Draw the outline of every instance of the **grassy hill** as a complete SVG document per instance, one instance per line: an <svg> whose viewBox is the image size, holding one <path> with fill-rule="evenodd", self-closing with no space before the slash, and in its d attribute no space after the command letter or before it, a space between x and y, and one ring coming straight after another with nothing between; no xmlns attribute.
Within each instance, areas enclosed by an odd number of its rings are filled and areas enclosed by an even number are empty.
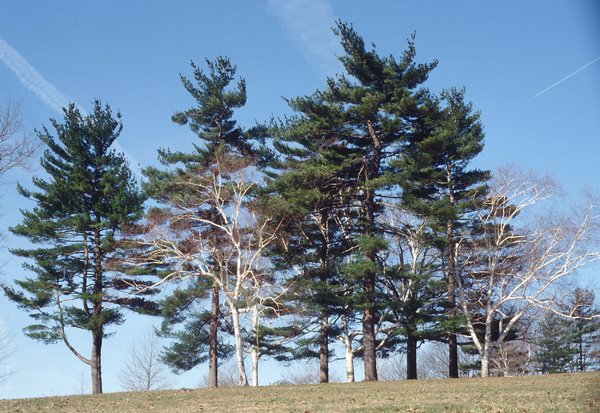
<svg viewBox="0 0 600 413"><path fill-rule="evenodd" d="M600 372L526 377L477 379L435 380L367 383L263 387L208 390L144 392L136 393L116 393L93 396L76 396L13 400L0 400L0 412L17 412L21 413L38 412L210 412L487 412L600 412Z"/></svg>

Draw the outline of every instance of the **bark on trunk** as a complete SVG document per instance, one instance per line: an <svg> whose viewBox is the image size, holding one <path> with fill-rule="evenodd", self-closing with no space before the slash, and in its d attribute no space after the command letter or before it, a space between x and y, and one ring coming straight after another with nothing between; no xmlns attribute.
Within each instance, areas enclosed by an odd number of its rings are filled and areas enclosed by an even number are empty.
<svg viewBox="0 0 600 413"><path fill-rule="evenodd" d="M95 261L93 293L93 316L94 320L97 325L92 331L92 337L93 341L92 346L91 362L92 390L93 394L98 394L102 393L102 383L101 356L103 337L103 325L102 321L103 299L103 252L101 246L101 238L100 229L94 230L94 255Z"/></svg>
<svg viewBox="0 0 600 413"><path fill-rule="evenodd" d="M416 337L409 332L407 339L407 380L417 380L417 341Z"/></svg>
<svg viewBox="0 0 600 413"><path fill-rule="evenodd" d="M238 384L241 386L248 386L248 381L245 369L244 357L243 344L241 334L241 329L240 322L239 311L235 305L231 301L229 303L234 331L235 344L236 350L236 358L239 376Z"/></svg>
<svg viewBox="0 0 600 413"><path fill-rule="evenodd" d="M219 287L214 286L212 290L212 296L211 315L209 335L209 362L208 385L209 388L218 388L218 336L219 302Z"/></svg>
<svg viewBox="0 0 600 413"><path fill-rule="evenodd" d="M375 317L375 291L376 275L372 270L366 272L363 285L363 289L365 296L365 307L363 319L363 348L364 352L363 359L364 363L365 381L378 381L377 371L376 352ZM369 163L366 161L365 197L364 210L366 223L365 230L365 236L372 237L376 235L375 212L376 208L375 193L373 189L368 188L369 181L378 177L380 172L382 151L381 142L379 137L373 125L372 121L367 121L367 129L373 145L373 156ZM366 252L367 259L377 267L377 253L374 249Z"/></svg>
<svg viewBox="0 0 600 413"><path fill-rule="evenodd" d="M449 310L449 317L453 323L455 319L457 310L456 305L456 287L455 283L456 271L455 265L456 261L456 256L454 230L454 221L452 218L447 221L447 238L448 242L447 251L448 268L447 281L447 286ZM451 330L448 335L449 351L449 378L459 378L458 359L458 349L457 338L453 325ZM447 167L447 183L449 194L449 198L450 204L454 206L457 203L454 195L452 179L453 179L453 166L451 162Z"/></svg>
<svg viewBox="0 0 600 413"><path fill-rule="evenodd" d="M347 382L355 382L354 363L354 354L350 343L347 343L345 347L345 352L346 358L345 356L346 368Z"/></svg>
<svg viewBox="0 0 600 413"><path fill-rule="evenodd" d="M367 301L363 319L363 347L364 353L363 357L364 363L365 381L377 381L378 379L376 361L375 323L375 317L374 304L372 298L374 293L375 275L373 274L368 274L365 281L366 301Z"/></svg>
<svg viewBox="0 0 600 413"><path fill-rule="evenodd" d="M456 296L455 273L455 248L453 238L453 221L449 220L447 224L447 236L449 240L448 251L448 266L447 285L449 312L449 316L452 322L454 322L456 315ZM448 334L449 356L449 378L459 378L458 359L458 349L457 338L453 325ZM451 201L453 198L451 195Z"/></svg>
<svg viewBox="0 0 600 413"><path fill-rule="evenodd" d="M92 393L95 394L100 394L103 392L102 387L101 355L103 334L102 329L98 331L93 332L93 339L91 357L91 371Z"/></svg>
<svg viewBox="0 0 600 413"><path fill-rule="evenodd" d="M251 353L253 366L252 379L252 386L257 387L259 384L259 356L258 349L253 349Z"/></svg>
<svg viewBox="0 0 600 413"><path fill-rule="evenodd" d="M322 309L320 316L320 360L319 383L329 383L329 350L328 346L329 342L329 321L327 309Z"/></svg>
<svg viewBox="0 0 600 413"><path fill-rule="evenodd" d="M486 350L485 348L484 353L481 357L481 377L489 377L490 370L489 363L489 353L487 349Z"/></svg>

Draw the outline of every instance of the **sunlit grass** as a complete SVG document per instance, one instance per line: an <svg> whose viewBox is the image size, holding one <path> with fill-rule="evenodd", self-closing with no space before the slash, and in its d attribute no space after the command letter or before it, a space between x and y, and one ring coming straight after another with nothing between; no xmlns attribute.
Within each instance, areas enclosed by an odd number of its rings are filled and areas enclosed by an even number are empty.
<svg viewBox="0 0 600 413"><path fill-rule="evenodd" d="M144 392L136 393L116 393L93 396L74 396L0 401L0 412L233 412L474 412L600 412L600 373L571 374L506 378L407 381L391 382L289 386L270 386L255 388L238 388L209 390Z"/></svg>

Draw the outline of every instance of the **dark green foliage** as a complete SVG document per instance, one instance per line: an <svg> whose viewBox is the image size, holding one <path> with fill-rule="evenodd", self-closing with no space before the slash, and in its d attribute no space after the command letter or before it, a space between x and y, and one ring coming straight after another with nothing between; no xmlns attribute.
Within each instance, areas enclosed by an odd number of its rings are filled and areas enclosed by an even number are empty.
<svg viewBox="0 0 600 413"><path fill-rule="evenodd" d="M569 371L575 354L571 339L572 330L570 321L553 313L547 313L539 326L538 335L538 361L540 362L542 373L557 373Z"/></svg>
<svg viewBox="0 0 600 413"><path fill-rule="evenodd" d="M455 245L459 240L468 236L473 212L482 208L487 191L486 181L491 177L489 171L469 169L470 161L482 151L484 138L483 129L479 119L479 113L473 112L472 105L464 101L464 90L449 89L442 92L440 99L428 93L423 95L423 105L419 106L420 115L414 123L414 132L408 137L403 156L393 163L399 171L398 178L403 191L402 202L403 206L424 220L430 229L431 244L440 250L445 264L448 317L447 327L451 327L448 337L450 345L450 377L458 377L458 355L456 335L458 322L457 315L455 284L458 274L456 266L459 259L456 255Z"/></svg>
<svg viewBox="0 0 600 413"><path fill-rule="evenodd" d="M420 87L436 64L416 64L414 43L410 41L407 49L399 59L392 56L382 57L374 49L367 49L363 40L349 24L337 22L334 32L338 35L345 52L340 59L347 73L328 80L326 90L288 101L290 106L299 115L289 120L282 138L274 146L285 156L285 168L294 170L279 178L286 192L282 197L292 200L293 210L298 212L309 219L332 232L325 237L319 235L317 227L307 232L306 242L315 253L308 268L320 268L321 277L313 278L315 283L332 285L331 280L345 273L345 280L336 289L346 302L346 310L363 312L362 345L365 349L365 368L367 380L377 380L375 349L376 345L375 326L378 309L376 287L381 282L382 268L381 254L388 248L380 218L383 211L383 202L399 197L392 160L399 157L406 141L414 128L415 117L420 115L419 108L426 93ZM336 273L325 273L326 268L335 269ZM341 270L340 263L348 261ZM338 247L338 253L332 253Z"/></svg>
<svg viewBox="0 0 600 413"><path fill-rule="evenodd" d="M115 117L108 106L103 107L96 100L92 114L84 117L73 104L64 110L64 122L51 121L56 133L56 138L46 128L37 135L48 146L40 163L48 176L32 180L36 189L31 190L18 186L19 193L36 203L31 211L22 210L23 222L10 230L16 235L24 237L41 247L30 249L12 249L11 253L34 262L23 265L34 277L15 280L16 288L4 286L5 293L36 320L36 324L25 329L26 334L45 343L63 340L68 344L65 328L70 327L90 331L94 339L94 353L99 366L99 350L102 338L106 336L105 327L123 322L123 315L119 307L146 313L157 313L157 306L142 297L155 291L147 288L133 299L129 294L137 290L119 270L119 250L125 241L124 230L142 216L143 197L138 190L124 157L110 148L122 129L119 113ZM94 382L94 392L101 391L101 383Z"/></svg>
<svg viewBox="0 0 600 413"><path fill-rule="evenodd" d="M171 344L165 348L161 355L162 361L177 373L187 371L208 360L209 354L211 312L203 309L200 303L206 299L210 290L207 286L207 281L201 278L196 278L189 281L185 289L177 289L166 299L162 302L163 314L163 321L159 335L173 340ZM231 356L233 348L219 339L218 346L218 358L227 358ZM218 317L219 330L229 334L229 330L222 317Z"/></svg>
<svg viewBox="0 0 600 413"><path fill-rule="evenodd" d="M595 294L590 290L578 288L567 298L567 302L563 304L564 310L570 317L566 317L552 313L546 314L543 320L539 325L537 335L539 349L538 354L538 360L541 365L542 372L551 373L571 371L581 371L592 370L600 368L599 356L600 352L600 322L593 316L598 314L598 310L595 306Z"/></svg>

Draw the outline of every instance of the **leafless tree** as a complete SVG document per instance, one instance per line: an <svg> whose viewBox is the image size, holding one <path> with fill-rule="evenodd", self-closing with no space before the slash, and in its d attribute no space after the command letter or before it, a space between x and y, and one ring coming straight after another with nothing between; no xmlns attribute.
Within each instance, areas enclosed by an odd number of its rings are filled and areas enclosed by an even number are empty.
<svg viewBox="0 0 600 413"><path fill-rule="evenodd" d="M304 363L298 362L287 367L280 380L275 384L288 385L298 385L317 384L321 383L320 380L319 370L315 364L317 363ZM329 372L329 382L331 383L340 381L339 376L333 372Z"/></svg>
<svg viewBox="0 0 600 413"><path fill-rule="evenodd" d="M469 334L481 357L481 377L490 375L490 364L495 352L531 308L540 308L569 316L562 309L557 296L557 285L582 268L600 259L600 253L593 238L598 235L598 213L593 205L579 211L571 210L569 215L553 215L548 208L544 209L545 217L534 217L530 211L541 208L553 195L553 186L551 181L506 169L497 174L491 186L486 208L479 214L477 224L480 231L475 237L457 242L457 256L464 260L455 264L463 270L456 280L462 311L466 317Z"/></svg>
<svg viewBox="0 0 600 413"><path fill-rule="evenodd" d="M4 383L12 373L9 363L10 358L11 358L16 350L12 337L8 331L7 326L4 320L0 318L0 384Z"/></svg>
<svg viewBox="0 0 600 413"><path fill-rule="evenodd" d="M251 311L257 299L276 301L278 296L262 297L266 277L263 252L275 240L278 227L270 219L255 214L249 206L256 184L246 179L248 168L240 168L238 158L230 159L222 157L215 160L213 173L209 176L189 180L183 179L178 183L185 191L186 195L171 201L177 213L171 214L159 214L150 217L152 229L145 237L144 243L149 247L148 252L141 259L142 265L172 265L174 271L160 282L187 277L204 277L211 280L224 297L233 329L240 385L248 385L244 357L244 347L240 314ZM210 213L201 213L201 207L210 205ZM208 231L196 231L197 226L209 227Z"/></svg>
<svg viewBox="0 0 600 413"><path fill-rule="evenodd" d="M226 388L230 388L239 386L239 374L236 362L228 362L223 365L219 366L218 373L218 379L219 387ZM204 375L201 379L199 387L204 388L209 388L209 375Z"/></svg>
<svg viewBox="0 0 600 413"><path fill-rule="evenodd" d="M22 132L22 127L21 114L19 106L12 106L9 104L4 107L0 107L0 176L14 168L28 166L28 161L35 153L39 147L39 143L35 142L30 136Z"/></svg>
<svg viewBox="0 0 600 413"><path fill-rule="evenodd" d="M385 359L379 360L377 365L378 369L378 379L386 381L395 381L404 380L407 378L406 363L405 359L400 355L393 355L395 356Z"/></svg>
<svg viewBox="0 0 600 413"><path fill-rule="evenodd" d="M127 355L119 374L119 378L122 388L128 391L145 391L165 389L169 387L170 381L167 372L167 368L160 362L160 354L161 346L158 337L150 330L146 336L137 341L133 342Z"/></svg>

